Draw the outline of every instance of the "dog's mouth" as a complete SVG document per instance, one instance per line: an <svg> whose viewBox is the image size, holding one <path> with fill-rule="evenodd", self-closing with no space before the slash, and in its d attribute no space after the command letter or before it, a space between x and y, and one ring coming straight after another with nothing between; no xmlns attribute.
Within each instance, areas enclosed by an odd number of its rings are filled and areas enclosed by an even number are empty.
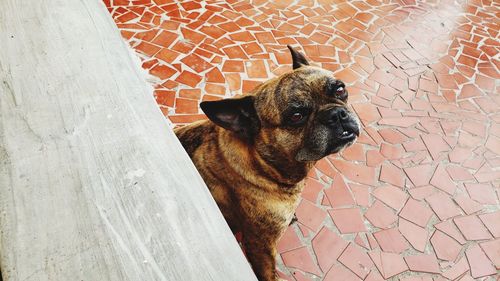
<svg viewBox="0 0 500 281"><path fill-rule="evenodd" d="M358 126L353 125L349 124L350 125L343 125L342 132L336 138L342 142L349 142L353 141L359 136L360 132Z"/></svg>
<svg viewBox="0 0 500 281"><path fill-rule="evenodd" d="M344 130L338 137L338 139L348 142L357 139L355 138L359 135L359 131L357 134L353 131L348 130Z"/></svg>

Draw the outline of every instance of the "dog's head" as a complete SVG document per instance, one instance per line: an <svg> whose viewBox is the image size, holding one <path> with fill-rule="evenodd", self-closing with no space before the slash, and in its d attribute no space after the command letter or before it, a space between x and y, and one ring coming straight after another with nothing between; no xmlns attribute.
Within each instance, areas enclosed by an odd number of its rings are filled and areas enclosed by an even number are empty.
<svg viewBox="0 0 500 281"><path fill-rule="evenodd" d="M335 153L352 144L359 135L360 128L358 118L347 108L348 92L343 82L334 78L331 72L310 65L304 56L289 46L293 61L293 71L284 74L270 80L256 88L251 95L238 98L207 102L202 102L200 106L211 121L224 128L231 131L238 137L252 144L260 154L268 158L281 158L294 159L301 162L316 161L330 154Z"/></svg>

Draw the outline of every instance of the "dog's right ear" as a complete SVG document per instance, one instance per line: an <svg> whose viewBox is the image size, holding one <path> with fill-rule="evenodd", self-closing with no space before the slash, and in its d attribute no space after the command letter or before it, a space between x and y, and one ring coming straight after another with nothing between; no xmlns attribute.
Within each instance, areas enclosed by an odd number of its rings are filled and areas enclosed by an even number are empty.
<svg viewBox="0 0 500 281"><path fill-rule="evenodd" d="M260 122L257 115L254 104L255 98L254 96L246 96L241 98L234 98L215 101L209 101L203 102L199 105L209 119L217 125L222 127L235 133L242 138L248 141L251 141L260 128Z"/></svg>
<svg viewBox="0 0 500 281"><path fill-rule="evenodd" d="M294 49L289 45L287 45L287 46L291 53L293 64L293 69L296 69L300 67L305 65L309 65L308 61L307 60L302 54Z"/></svg>

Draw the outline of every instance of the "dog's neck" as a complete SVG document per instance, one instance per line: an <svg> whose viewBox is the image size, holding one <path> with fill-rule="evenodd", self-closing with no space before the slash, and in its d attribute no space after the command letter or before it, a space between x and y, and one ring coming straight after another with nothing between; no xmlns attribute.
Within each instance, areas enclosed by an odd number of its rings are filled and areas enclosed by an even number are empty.
<svg viewBox="0 0 500 281"><path fill-rule="evenodd" d="M226 149L222 150L224 154L224 158L228 161L231 167L245 167L240 171L236 171L243 176L252 176L245 169L250 169L259 170L259 178L247 178L252 183L264 186L274 186L295 193L295 187L304 180L308 173L315 163L313 162L300 162L291 157L284 155L280 155L279 151L258 151L254 145L243 140L234 135L233 133L218 127L217 129L219 136L220 145L226 146ZM230 164L238 162L238 165L232 165Z"/></svg>

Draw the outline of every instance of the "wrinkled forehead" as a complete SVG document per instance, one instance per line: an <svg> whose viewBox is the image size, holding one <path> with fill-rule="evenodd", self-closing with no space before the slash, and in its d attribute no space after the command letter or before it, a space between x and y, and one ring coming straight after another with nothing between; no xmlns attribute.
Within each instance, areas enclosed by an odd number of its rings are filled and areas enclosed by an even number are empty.
<svg viewBox="0 0 500 281"><path fill-rule="evenodd" d="M274 98L281 102L277 104L285 104L291 100L296 98L303 99L310 95L313 99L315 93L320 90L323 90L328 83L334 80L333 74L329 71L314 67L303 67L292 72L287 73L277 78L275 78L272 84L274 88L273 93Z"/></svg>
<svg viewBox="0 0 500 281"><path fill-rule="evenodd" d="M264 116L277 116L282 111L291 106L300 107L311 107L318 104L325 99L325 95L328 85L335 82L334 74L329 71L320 68L308 66L300 68L273 79L264 84L260 89L257 96L257 111L262 112Z"/></svg>

